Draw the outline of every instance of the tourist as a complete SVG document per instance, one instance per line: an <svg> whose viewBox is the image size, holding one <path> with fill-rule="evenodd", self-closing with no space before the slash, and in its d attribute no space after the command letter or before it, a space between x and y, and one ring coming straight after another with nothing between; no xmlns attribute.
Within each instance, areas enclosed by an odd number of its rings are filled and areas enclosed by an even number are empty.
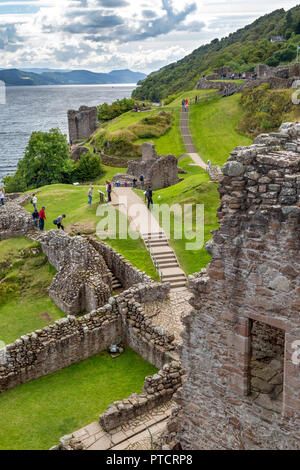
<svg viewBox="0 0 300 470"><path fill-rule="evenodd" d="M108 202L111 202L111 197L112 187L110 182L108 180L107 182L107 188Z"/></svg>
<svg viewBox="0 0 300 470"><path fill-rule="evenodd" d="M62 220L67 217L66 216L65 214L62 215L60 215L56 220L57 224L56 224L58 229L62 229L64 232L64 226L62 224Z"/></svg>
<svg viewBox="0 0 300 470"><path fill-rule="evenodd" d="M93 189L94 189L92 185L90 185L90 187L88 191L88 203L91 207L93 195Z"/></svg>
<svg viewBox="0 0 300 470"><path fill-rule="evenodd" d="M43 206L39 213L39 227L41 231L44 231L44 227L46 218L45 211L46 208Z"/></svg>
<svg viewBox="0 0 300 470"><path fill-rule="evenodd" d="M96 154L96 148L94 147L93 149L93 153Z"/></svg>
<svg viewBox="0 0 300 470"><path fill-rule="evenodd" d="M5 204L4 200L5 196L5 191L3 187L0 189L0 195L1 205L4 205Z"/></svg>
<svg viewBox="0 0 300 470"><path fill-rule="evenodd" d="M199 102L198 101L198 96L196 95L195 99L195 103Z"/></svg>
<svg viewBox="0 0 300 470"><path fill-rule="evenodd" d="M136 188L137 186L137 180L135 177L133 180L133 188Z"/></svg>
<svg viewBox="0 0 300 470"><path fill-rule="evenodd" d="M38 227L39 215L39 213L37 209L35 207L34 213L33 211L32 216L34 223L35 227Z"/></svg>
<svg viewBox="0 0 300 470"><path fill-rule="evenodd" d="M141 185L142 189L144 189L144 176L142 173L139 178Z"/></svg>
<svg viewBox="0 0 300 470"><path fill-rule="evenodd" d="M188 98L187 100L186 98L185 103L185 111L187 112L189 108Z"/></svg>
<svg viewBox="0 0 300 470"><path fill-rule="evenodd" d="M209 168L211 168L212 164L210 160L207 160L208 169Z"/></svg>
<svg viewBox="0 0 300 470"><path fill-rule="evenodd" d="M126 179L124 185L126 187L128 187L128 184Z"/></svg>
<svg viewBox="0 0 300 470"><path fill-rule="evenodd" d="M183 99L182 102L182 108L185 108L185 99Z"/></svg>
<svg viewBox="0 0 300 470"><path fill-rule="evenodd" d="M135 103L134 108L137 113L138 110L138 105L139 104Z"/></svg>
<svg viewBox="0 0 300 470"><path fill-rule="evenodd" d="M153 193L151 187L152 186L149 186L146 192L146 196L148 201L148 208L150 211L153 206Z"/></svg>
<svg viewBox="0 0 300 470"><path fill-rule="evenodd" d="M37 211L37 199L36 195L33 195L32 200L31 198L31 202L35 210Z"/></svg>

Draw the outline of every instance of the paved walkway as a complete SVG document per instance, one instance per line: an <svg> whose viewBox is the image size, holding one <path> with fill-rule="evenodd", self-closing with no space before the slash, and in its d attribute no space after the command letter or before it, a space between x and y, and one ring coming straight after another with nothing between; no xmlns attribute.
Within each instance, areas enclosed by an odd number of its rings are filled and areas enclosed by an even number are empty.
<svg viewBox="0 0 300 470"><path fill-rule="evenodd" d="M192 296L191 292L187 289L180 292L171 291L168 299L150 302L142 304L144 312L151 318L151 322L153 325L161 327L169 331L175 335L175 340L178 344L182 343L181 333L183 329L183 325L181 319L182 315L192 311L192 307L189 303L189 300Z"/></svg>
<svg viewBox="0 0 300 470"><path fill-rule="evenodd" d="M112 196L112 204L127 217L130 222L131 229L140 232L145 244L151 255L155 266L161 276L162 282L169 282L172 289L183 289L186 285L186 277L184 271L181 269L174 251L170 246L167 236L155 218L138 195L130 188L121 187L113 189Z"/></svg>
<svg viewBox="0 0 300 470"><path fill-rule="evenodd" d="M182 107L181 118L180 127L182 135L186 148L186 150L188 154L193 160L195 165L200 167L207 171L207 167L206 163L205 163L197 152L193 143L193 141L190 133L189 124L189 110L185 111L184 107L183 109Z"/></svg>
<svg viewBox="0 0 300 470"><path fill-rule="evenodd" d="M72 434L73 438L82 443L84 450L127 450L131 449L140 450L152 449L152 442L163 430L174 406L174 402L170 401L145 413L141 416L134 418L126 423L114 429L110 432L106 432L98 422L94 422L87 426L77 431Z"/></svg>

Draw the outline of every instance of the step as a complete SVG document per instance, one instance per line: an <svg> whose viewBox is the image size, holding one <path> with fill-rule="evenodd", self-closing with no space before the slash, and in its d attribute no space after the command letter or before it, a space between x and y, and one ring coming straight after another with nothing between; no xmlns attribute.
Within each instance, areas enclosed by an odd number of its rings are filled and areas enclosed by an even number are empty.
<svg viewBox="0 0 300 470"><path fill-rule="evenodd" d="M171 255L165 255L159 256L161 255L155 256L156 261L157 260L160 261L164 261L169 260L175 258L176 260L176 256L173 254L174 255L169 254Z"/></svg>
<svg viewBox="0 0 300 470"><path fill-rule="evenodd" d="M149 245L147 242L147 246L150 246L152 248L154 247L169 246L169 245L168 241L158 241L156 242L152 242L154 243L150 242Z"/></svg>
<svg viewBox="0 0 300 470"><path fill-rule="evenodd" d="M179 267L178 263L175 263L175 262L171 264L166 264L164 265L158 264L159 269L163 269L172 268Z"/></svg>
<svg viewBox="0 0 300 470"><path fill-rule="evenodd" d="M164 274L163 279L176 279L181 278L186 280L185 275L180 273L176 274L165 275Z"/></svg>
<svg viewBox="0 0 300 470"><path fill-rule="evenodd" d="M180 281L175 283L173 282L169 282L171 290L172 289L183 287L186 287L187 284L185 280L185 282ZM167 283L169 281L163 281L163 283Z"/></svg>

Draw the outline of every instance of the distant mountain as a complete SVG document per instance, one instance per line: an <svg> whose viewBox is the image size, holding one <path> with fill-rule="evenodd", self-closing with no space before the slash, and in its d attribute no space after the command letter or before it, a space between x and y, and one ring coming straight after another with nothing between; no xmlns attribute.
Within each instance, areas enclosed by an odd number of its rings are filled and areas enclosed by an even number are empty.
<svg viewBox="0 0 300 470"><path fill-rule="evenodd" d="M85 70L76 70L67 72L59 71L45 71L37 73L15 69L0 69L0 80L4 81L7 86L24 86L47 85L72 85L95 84L104 84L135 83L146 78L145 74L138 72L133 72L127 69L125 70L115 70L108 73L96 73Z"/></svg>
<svg viewBox="0 0 300 470"><path fill-rule="evenodd" d="M42 68L26 68L20 67L19 70L22 71L35 73L37 74L41 74L45 72L61 72L66 73L64 72L69 72L72 70L66 69L60 69Z"/></svg>
<svg viewBox="0 0 300 470"><path fill-rule="evenodd" d="M214 39L208 44L203 45L182 59L148 75L147 79L140 82L138 87L134 90L133 95L134 99L158 101L170 95L194 88L197 82L203 74L210 74L217 68L228 65L235 73L252 72L257 64L266 64L270 66L276 66L290 63L297 58L297 48L300 44L300 5L297 6L287 11L281 8L259 18L252 23L221 39Z"/></svg>

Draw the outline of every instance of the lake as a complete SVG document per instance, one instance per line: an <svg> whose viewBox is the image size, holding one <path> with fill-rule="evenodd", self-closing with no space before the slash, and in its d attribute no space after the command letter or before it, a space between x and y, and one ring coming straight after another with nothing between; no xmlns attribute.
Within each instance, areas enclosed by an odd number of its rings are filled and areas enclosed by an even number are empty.
<svg viewBox="0 0 300 470"><path fill-rule="evenodd" d="M77 109L82 105L92 106L101 104L105 102L109 104L118 99L129 98L136 85L132 84L120 85L112 85L49 86L19 87L6 87L6 105L0 104L0 181L6 174L11 174L15 171L18 160L22 158L31 133L38 130L47 131L52 128L58 127L63 133L68 134L67 110L72 109Z"/></svg>

